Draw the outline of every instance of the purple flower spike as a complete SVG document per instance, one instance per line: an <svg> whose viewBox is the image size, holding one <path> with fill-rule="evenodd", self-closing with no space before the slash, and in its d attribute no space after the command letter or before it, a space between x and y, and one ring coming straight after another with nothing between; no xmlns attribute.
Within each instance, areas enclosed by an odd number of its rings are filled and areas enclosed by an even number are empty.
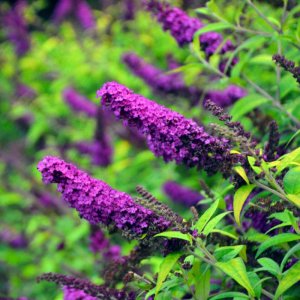
<svg viewBox="0 0 300 300"><path fill-rule="evenodd" d="M86 1L82 0L77 0L76 3L77 5L75 9L75 13L79 22L80 22L83 28L86 29L94 28L95 26L95 22L91 9Z"/></svg>
<svg viewBox="0 0 300 300"><path fill-rule="evenodd" d="M142 79L156 92L161 92L185 97L186 96L191 97L194 101L200 97L201 92L194 87L190 87L186 86L180 73L176 73L170 74L164 74L163 71L148 63L134 53L127 53L123 55L123 60L125 64L129 67L134 74Z"/></svg>
<svg viewBox="0 0 300 300"><path fill-rule="evenodd" d="M204 197L196 191L186 187L179 184L174 181L168 181L163 185L163 189L166 195L173 201L177 203L182 204L188 207L190 207L196 205L199 201L203 199Z"/></svg>
<svg viewBox="0 0 300 300"><path fill-rule="evenodd" d="M209 99L219 106L224 108L229 106L241 98L243 98L247 93L245 90L239 87L234 85L230 85L224 90L223 91L219 90L214 90L210 91L206 94L205 99Z"/></svg>
<svg viewBox="0 0 300 300"><path fill-rule="evenodd" d="M168 3L160 3L155 0L150 0L146 2L146 8L153 13L153 14L162 25L164 31L170 31L171 35L175 38L179 46L183 46L192 42L194 34L205 25L197 18L193 18L186 14L185 12L178 8L170 6ZM216 32L206 32L199 36L202 51L203 50L206 54L207 58L208 58L218 50L220 46L223 42L223 36ZM230 41L226 41L220 50L220 53L223 54L234 49L234 47Z"/></svg>
<svg viewBox="0 0 300 300"><path fill-rule="evenodd" d="M97 113L97 105L93 103L83 96L76 92L77 91L70 87L64 90L63 95L65 102L73 109L77 111L85 113L87 116L92 118L96 117Z"/></svg>
<svg viewBox="0 0 300 300"><path fill-rule="evenodd" d="M19 56L26 54L30 47L30 41L27 28L27 25L23 15L24 15L24 9L26 5L26 1L19 0L15 5L4 17L3 22L5 26L9 40L14 44L16 53Z"/></svg>
<svg viewBox="0 0 300 300"><path fill-rule="evenodd" d="M109 247L109 241L105 236L105 235L101 229L97 229L92 232L90 236L90 250L94 253L101 252L105 249Z"/></svg>
<svg viewBox="0 0 300 300"><path fill-rule="evenodd" d="M188 43L192 42L194 33L198 30L204 26L198 18L192 18L179 8L173 7L166 3L160 3L153 0L149 0L151 1L146 1L146 5L147 9L153 13L157 17L158 22L162 23L164 31L170 31L171 35L175 38L179 46L183 46Z"/></svg>
<svg viewBox="0 0 300 300"><path fill-rule="evenodd" d="M88 4L85 0L60 0L55 9L53 16L54 22L58 23L62 22L68 15L72 15L76 16L76 17L84 29L88 29L96 27L95 26L95 20L94 20L92 12Z"/></svg>
<svg viewBox="0 0 300 300"><path fill-rule="evenodd" d="M85 293L84 291L68 287L64 286L66 287L63 287L64 296L64 300L97 300L98 298L91 296Z"/></svg>
<svg viewBox="0 0 300 300"><path fill-rule="evenodd" d="M107 167L105 166L111 165L110 164L112 160L112 152L113 152L109 139L107 135L105 135L103 140L97 141L96 139L92 142L88 142L82 141L75 144L75 147L80 153L90 155L92 164L98 166Z"/></svg>
<svg viewBox="0 0 300 300"><path fill-rule="evenodd" d="M162 217L157 216L154 212L135 203L132 197L125 193L113 189L103 181L91 178L88 174L78 169L73 165L55 157L47 156L38 164L38 169L42 174L43 180L45 184L53 183L57 183L59 192L63 195L63 198L70 206L78 211L81 217L93 224L101 223L105 225L114 225L119 229L134 235L140 235L148 232L152 228L156 233L164 230L171 224Z"/></svg>
<svg viewBox="0 0 300 300"><path fill-rule="evenodd" d="M135 127L144 135L146 136L150 150L157 156L162 156L166 162L175 160L177 164L182 163L190 167L196 167L205 169L210 174L217 172L219 169L226 177L233 163L233 158L237 157L230 154L230 145L228 140L219 138L212 136L205 132L203 127L198 126L198 124L192 120L186 118L180 114L134 93L126 87L115 82L108 82L97 93L97 97L102 97L102 104L109 108L113 112L117 118L124 120L124 124Z"/></svg>
<svg viewBox="0 0 300 300"><path fill-rule="evenodd" d="M0 232L0 241L7 244L11 247L15 249L23 249L27 247L28 243L28 242L24 234L19 234L12 231L6 228L1 231Z"/></svg>

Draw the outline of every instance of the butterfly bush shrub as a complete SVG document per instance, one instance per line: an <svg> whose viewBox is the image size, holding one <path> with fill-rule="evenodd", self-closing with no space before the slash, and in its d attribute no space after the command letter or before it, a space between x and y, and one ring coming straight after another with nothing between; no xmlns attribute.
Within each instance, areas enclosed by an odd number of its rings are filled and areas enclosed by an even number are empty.
<svg viewBox="0 0 300 300"><path fill-rule="evenodd" d="M0 236L1 244L0 251L5 259L0 258L0 278L4 284L0 288L0 298L31 299L163 299L299 299L300 289L300 237L299 220L300 216L299 79L299 50L300 44L298 20L300 5L293 1L222 1L201 1L196 5L190 1L157 1L153 0L101 3L79 0L61 0L49 11L49 18L54 24L42 25L40 17L28 18L27 25L24 13L27 8L29 17L38 14L38 7L19 1L14 5L2 4L4 46L15 50L14 54L3 55L6 68L0 78L3 83L5 99L0 105L6 113L3 119L15 133L1 139L5 146L0 155L4 213ZM12 75L7 67L14 59L19 66ZM71 53L62 60L61 53ZM44 37L39 26L45 26Z"/></svg>

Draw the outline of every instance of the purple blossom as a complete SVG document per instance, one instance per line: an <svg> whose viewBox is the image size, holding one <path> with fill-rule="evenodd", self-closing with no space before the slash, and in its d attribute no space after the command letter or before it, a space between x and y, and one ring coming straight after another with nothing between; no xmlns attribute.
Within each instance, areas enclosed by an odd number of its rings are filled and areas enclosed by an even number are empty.
<svg viewBox="0 0 300 300"><path fill-rule="evenodd" d="M120 259L121 255L121 247L117 245L111 245L103 254L104 258L109 261L118 261Z"/></svg>
<svg viewBox="0 0 300 300"><path fill-rule="evenodd" d="M134 74L144 80L154 91L172 94L179 96L187 96L196 99L200 97L201 92L194 87L190 87L186 86L180 73L176 73L170 74L166 74L161 70L146 62L141 58L134 53L127 53L123 56L123 60L125 63L131 70Z"/></svg>
<svg viewBox="0 0 300 300"><path fill-rule="evenodd" d="M0 241L7 244L11 247L17 249L23 249L27 247L28 243L28 242L24 234L19 234L12 231L6 228L1 231L0 232Z"/></svg>
<svg viewBox="0 0 300 300"><path fill-rule="evenodd" d="M120 246L116 245L110 245L110 241L108 240L103 232L100 228L95 229L94 227L90 236L90 250L94 253L100 253L104 256L105 262L117 261L116 260L120 259L121 255L121 250Z"/></svg>
<svg viewBox="0 0 300 300"><path fill-rule="evenodd" d="M196 205L199 201L203 199L204 197L196 191L181 185L174 181L168 181L163 185L163 189L166 195L173 201L184 205L188 207Z"/></svg>
<svg viewBox="0 0 300 300"><path fill-rule="evenodd" d="M30 87L26 85L21 83L17 83L15 91L15 96L18 98L27 98L32 99L36 97L36 92Z"/></svg>
<svg viewBox="0 0 300 300"><path fill-rule="evenodd" d="M86 98L78 93L72 88L68 88L64 90L63 94L65 102L69 104L71 108L77 111L85 113L87 116L95 118L97 123L96 126L96 130L93 142L82 141L75 143L74 147L83 154L90 155L92 164L99 166L106 167L111 163L112 159L113 151L108 134L106 133L107 121L108 117L106 113L100 108L95 104L91 102Z"/></svg>
<svg viewBox="0 0 300 300"><path fill-rule="evenodd" d="M83 28L87 29L96 27L95 26L95 21L93 17L92 11L87 2L83 0L79 0L75 1L75 8L74 10L77 17Z"/></svg>
<svg viewBox="0 0 300 300"><path fill-rule="evenodd" d="M226 41L221 47L222 42L223 44L223 39L222 35L216 32L208 32L201 35L200 36L200 45L201 49L205 52L208 58L219 50L220 53L223 54L229 51L230 51L234 50L234 46L230 40Z"/></svg>
<svg viewBox="0 0 300 300"><path fill-rule="evenodd" d="M192 18L179 8L173 7L166 3L160 3L154 0L146 1L147 9L151 11L157 18L158 22L162 23L164 31L170 31L171 35L175 38L180 47L181 46L192 42L195 32L204 26L198 18Z"/></svg>
<svg viewBox="0 0 300 300"><path fill-rule="evenodd" d="M91 162L93 165L105 167L109 165L111 163L112 159L112 149L109 138L106 134L103 139L99 141L95 140L93 142L89 142L83 141L75 143L75 147L80 153L89 155L91 158Z"/></svg>
<svg viewBox="0 0 300 300"><path fill-rule="evenodd" d="M105 236L105 235L102 230L97 228L97 230L93 230L90 236L90 250L94 253L101 252L109 247L109 241Z"/></svg>
<svg viewBox="0 0 300 300"><path fill-rule="evenodd" d="M96 27L95 26L95 22L91 9L88 4L85 0L60 0L55 9L53 17L55 22L58 23L62 22L68 15L72 15L76 16L76 17L84 29L88 29Z"/></svg>
<svg viewBox="0 0 300 300"><path fill-rule="evenodd" d="M98 298L91 296L85 293L84 291L68 287L64 286L63 289L64 296L64 300L97 300Z"/></svg>
<svg viewBox="0 0 300 300"><path fill-rule="evenodd" d="M9 40L14 44L16 53L19 57L23 55L29 50L30 46L30 41L26 22L24 18L24 10L26 6L26 1L22 0L19 0L3 18L3 24L5 27Z"/></svg>
<svg viewBox="0 0 300 300"><path fill-rule="evenodd" d="M127 20L133 20L135 16L135 10L136 6L135 4L135 0L125 0L124 3L124 8L123 6L124 14L124 19Z"/></svg>
<svg viewBox="0 0 300 300"><path fill-rule="evenodd" d="M211 90L206 93L205 99L204 101L207 99L209 99L219 106L225 108L223 107L228 107L241 98L243 98L247 93L245 90L240 87L234 85L230 85L224 90Z"/></svg>
<svg viewBox="0 0 300 300"><path fill-rule="evenodd" d="M73 165L55 157L47 156L38 164L38 169L42 174L43 180L45 184L54 183L58 183L58 191L62 193L64 200L68 203L70 207L75 208L79 213L81 217L87 220L92 224L102 223L107 226L113 224L119 229L130 233L140 235L147 232L151 229L158 231L163 231L169 226L169 222L162 217L157 216L154 212L135 203L132 197L125 193L113 189L103 181L91 178L88 174L78 169Z"/></svg>
<svg viewBox="0 0 300 300"><path fill-rule="evenodd" d="M163 31L170 31L171 34L175 39L179 45L179 46L183 46L193 41L193 37L196 32L204 26L201 21L197 18L193 18L187 15L185 12L178 8L170 6L168 3L160 3L154 0L149 0L151 1L146 1L146 5L147 9L153 13L157 19L163 26ZM221 45L220 53L223 54L234 49L234 47L230 41L226 41L223 45L223 36L216 32L207 32L200 35L199 39L201 48L206 54L207 58L208 58L218 50Z"/></svg>
<svg viewBox="0 0 300 300"><path fill-rule="evenodd" d="M97 105L93 103L83 96L79 94L76 90L70 87L66 88L63 92L63 96L66 103L73 109L79 112L83 112L84 113L89 117L94 118L92 117L96 117L97 113Z"/></svg>
<svg viewBox="0 0 300 300"><path fill-rule="evenodd" d="M224 175L228 175L228 172L237 156L230 154L230 145L228 140L212 136L205 132L203 127L199 126L194 120L187 119L182 115L132 92L131 90L115 82L108 82L97 93L97 97L102 97L102 104L109 108L113 112L117 118L124 120L124 124L135 127L147 138L149 148L157 156L162 156L166 162L175 160L178 164L182 163L190 167L196 166L204 169L211 174L220 170Z"/></svg>

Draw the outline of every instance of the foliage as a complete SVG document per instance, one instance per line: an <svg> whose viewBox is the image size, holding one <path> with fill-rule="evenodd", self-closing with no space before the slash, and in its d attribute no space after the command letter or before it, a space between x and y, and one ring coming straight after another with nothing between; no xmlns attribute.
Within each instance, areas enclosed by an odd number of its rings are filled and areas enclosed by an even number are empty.
<svg viewBox="0 0 300 300"><path fill-rule="evenodd" d="M300 155L299 140L300 120L299 93L300 5L295 1L212 0L208 1L143 1L77 1L88 6L83 14L79 8L60 19L55 19L55 10L63 0L57 1L56 6L45 0L22 2L3 1L0 5L1 68L0 198L0 297L19 299L73 299L78 291L89 299L145 299L298 299L300 291L299 279ZM48 155L59 157L112 187L107 193L117 190L131 195L137 222L138 208L143 207L143 212L164 219L169 228L160 232L154 223L142 232L132 234L128 225L118 226L110 220L103 224L90 224L82 211L83 207L96 215L104 212L97 205L100 195L82 191L83 183L67 176L50 181L59 185L59 193L54 186L43 185L37 164ZM110 100L96 98L96 91L109 81L115 81L142 96L140 106L144 105L139 115L134 106L126 109L112 109L113 101L131 101L131 94ZM152 107L149 98L169 109L157 107L146 125L147 107ZM127 64L124 54L133 52L141 70ZM65 90L72 87L80 104L65 100ZM84 203L78 215L69 190L83 196L75 201ZM164 146L167 141L177 152L173 162ZM178 183L172 186L173 192L168 194L163 187L170 181ZM182 130L181 146L171 134ZM159 150L154 147L153 139L159 139ZM192 163L188 160L197 157L201 163ZM181 113L183 117L170 113L168 109ZM90 203L85 206L84 192ZM168 136L162 131L169 127ZM55 282L59 287L43 280ZM177 6L184 10L172 10Z"/></svg>

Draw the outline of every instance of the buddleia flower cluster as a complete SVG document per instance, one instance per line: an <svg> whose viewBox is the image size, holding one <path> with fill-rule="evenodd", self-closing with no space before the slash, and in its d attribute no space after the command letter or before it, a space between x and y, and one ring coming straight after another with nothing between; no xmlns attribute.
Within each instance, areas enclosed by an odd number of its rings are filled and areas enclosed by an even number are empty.
<svg viewBox="0 0 300 300"><path fill-rule="evenodd" d="M184 164L189 167L197 167L205 170L210 174L220 171L227 177L231 168L239 159L239 155L230 154L230 144L229 140L211 135L195 122L186 118L180 114L154 102L134 93L126 87L115 82L107 82L97 93L98 97L102 98L101 102L107 109L111 110L118 119L124 120L124 124L129 126L136 127L147 139L150 150L157 156L162 156L166 162L170 161L174 161L179 164Z"/></svg>
<svg viewBox="0 0 300 300"><path fill-rule="evenodd" d="M5 14L1 23L0 24L5 27L8 39L13 43L15 47L15 51L18 56L22 56L27 53L30 48L30 39L29 35L26 21L24 17L24 11L26 7L26 0L18 0L14 6Z"/></svg>
<svg viewBox="0 0 300 300"><path fill-rule="evenodd" d="M95 21L90 7L86 0L59 0L54 12L53 16L54 22L58 23L62 22L67 16L75 16L83 28L86 29L94 28L95 26Z"/></svg>
<svg viewBox="0 0 300 300"><path fill-rule="evenodd" d="M193 18L188 15L183 11L177 7L173 7L169 4L165 2L161 3L155 0L150 0L148 1L144 1L146 7L156 18L158 22L162 24L164 31L170 31L170 33L181 47L192 42L195 33L200 29L204 27L204 24L197 18ZM205 53L208 58L218 50L222 54L223 54L234 49L232 42L228 40L224 42L222 35L216 32L208 32L200 35L199 39L200 41L201 48Z"/></svg>
<svg viewBox="0 0 300 300"><path fill-rule="evenodd" d="M90 155L92 164L95 165L105 167L109 165L112 160L113 150L110 139L106 131L107 127L107 117L104 111L95 104L90 101L85 97L80 94L72 87L67 87L63 92L63 97L66 103L75 111L80 112L84 114L88 117L96 119L96 128L94 138L92 142L86 141L80 141L75 143L74 147L82 154Z"/></svg>
<svg viewBox="0 0 300 300"><path fill-rule="evenodd" d="M181 74L177 73L167 74L161 70L143 60L143 59L134 53L130 52L123 55L123 61L134 74L145 81L154 91L179 96L191 98L192 103L199 98L202 92L194 87L190 87L185 84Z"/></svg>
<svg viewBox="0 0 300 300"><path fill-rule="evenodd" d="M63 199L67 202L69 206L76 209L81 217L93 224L102 224L108 226L113 226L127 234L133 237L137 237L147 233L151 234L163 231L170 226L170 222L154 213L154 212L135 203L132 197L126 193L115 190L103 181L91 178L87 173L78 169L73 165L55 157L47 156L38 165L38 169L42 175L45 184L56 183L58 187L58 191L63 195Z"/></svg>
<svg viewBox="0 0 300 300"><path fill-rule="evenodd" d="M168 197L173 201L180 204L184 205L188 207L194 206L198 204L198 202L204 198L201 194L196 191L186 187L174 181L166 181L163 186L163 190Z"/></svg>

